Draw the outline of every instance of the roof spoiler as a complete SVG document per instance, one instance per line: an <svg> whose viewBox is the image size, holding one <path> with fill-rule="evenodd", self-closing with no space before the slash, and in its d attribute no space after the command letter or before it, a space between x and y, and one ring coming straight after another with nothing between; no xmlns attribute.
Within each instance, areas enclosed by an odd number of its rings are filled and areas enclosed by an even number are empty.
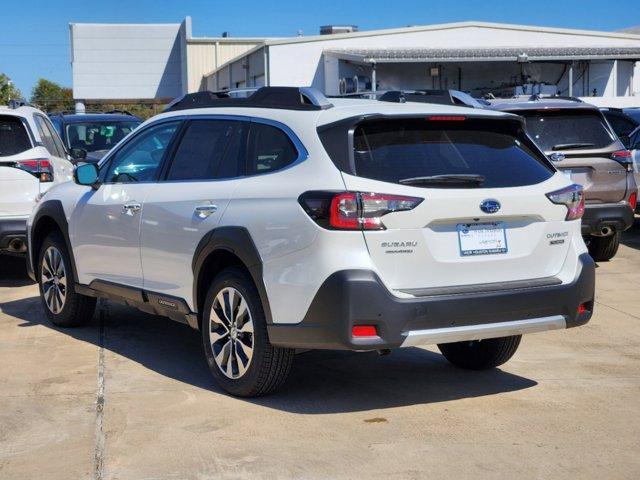
<svg viewBox="0 0 640 480"><path fill-rule="evenodd" d="M283 109L291 110L310 111L327 109L333 106L319 90L309 87L261 87L250 95L243 98L235 95L233 90L219 91L215 92L205 91L187 94L174 100L165 108L165 112L199 108L234 107Z"/></svg>

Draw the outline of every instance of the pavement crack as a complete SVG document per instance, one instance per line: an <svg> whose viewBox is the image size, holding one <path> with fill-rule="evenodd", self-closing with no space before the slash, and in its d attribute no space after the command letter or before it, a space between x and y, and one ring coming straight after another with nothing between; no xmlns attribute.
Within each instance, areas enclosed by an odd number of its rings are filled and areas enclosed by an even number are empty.
<svg viewBox="0 0 640 480"><path fill-rule="evenodd" d="M635 315L631 313L624 311L612 306L606 304L600 301L596 300L595 302L597 305L601 305L608 308L613 309L613 310L618 312L629 316L635 319L636 319L640 320L640 316Z"/></svg>
<svg viewBox="0 0 640 480"><path fill-rule="evenodd" d="M93 479L98 480L103 480L104 464L105 440L104 423L105 389L105 353L104 349L105 343L105 321L108 316L108 310L105 302L101 301L101 307L99 311L99 343L98 366L98 387L96 395L96 422L95 439L94 458Z"/></svg>

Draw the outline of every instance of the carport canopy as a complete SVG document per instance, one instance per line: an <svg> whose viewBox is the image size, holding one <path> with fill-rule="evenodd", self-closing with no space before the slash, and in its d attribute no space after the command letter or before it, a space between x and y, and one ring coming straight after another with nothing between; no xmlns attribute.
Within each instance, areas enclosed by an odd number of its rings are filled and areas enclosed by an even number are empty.
<svg viewBox="0 0 640 480"><path fill-rule="evenodd" d="M540 61L564 61L568 62L582 60L640 60L640 47L504 47L495 47L491 48L465 48L461 49L441 48L408 48L364 49L350 48L325 50L323 54L343 60L363 64L370 64L420 62L428 63L440 62L517 61L523 62Z"/></svg>

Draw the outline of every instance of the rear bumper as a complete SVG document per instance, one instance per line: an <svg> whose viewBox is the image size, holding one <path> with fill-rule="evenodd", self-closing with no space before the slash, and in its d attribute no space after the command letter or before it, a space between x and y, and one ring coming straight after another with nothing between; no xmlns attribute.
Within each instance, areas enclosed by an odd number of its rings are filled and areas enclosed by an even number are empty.
<svg viewBox="0 0 640 480"><path fill-rule="evenodd" d="M26 218L0 218L0 252L6 253L10 251L9 243L16 239L26 243ZM14 254L19 252L10 252Z"/></svg>
<svg viewBox="0 0 640 480"><path fill-rule="evenodd" d="M361 350L384 349L431 343L444 343L529 333L553 329L574 327L587 323L592 316L595 281L595 263L587 253L579 257L578 273L572 282L563 284L478 293L446 294L412 298L397 298L388 291L374 272L365 270L344 270L331 275L320 287L303 321L297 324L269 325L268 332L271 343L278 346L308 349L338 349ZM353 338L351 333L353 325L376 325L377 337ZM586 302L590 308L584 313L578 315L578 306Z"/></svg>
<svg viewBox="0 0 640 480"><path fill-rule="evenodd" d="M617 231L622 231L626 230L632 226L634 222L634 212L626 202L598 205L586 205L585 211L582 220L582 235L599 234L604 227L610 227Z"/></svg>

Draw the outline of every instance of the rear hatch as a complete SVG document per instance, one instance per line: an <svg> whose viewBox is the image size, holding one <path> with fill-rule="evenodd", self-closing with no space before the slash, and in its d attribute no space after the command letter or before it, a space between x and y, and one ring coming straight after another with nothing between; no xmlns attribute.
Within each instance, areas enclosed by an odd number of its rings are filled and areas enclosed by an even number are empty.
<svg viewBox="0 0 640 480"><path fill-rule="evenodd" d="M37 176L33 174L32 162L46 154L46 150L41 147L33 147L25 126L17 116L0 115L0 216L26 216L30 214L37 196L40 192L40 182Z"/></svg>
<svg viewBox="0 0 640 480"><path fill-rule="evenodd" d="M541 285L560 282L553 277L561 270L568 251L571 233L565 221L567 207L551 203L546 194L567 186L568 182L559 174L525 134L519 119L504 117L433 116L426 118L380 118L361 122L352 129L350 166L341 169L347 190L414 197L422 200L413 208L386 214L382 218L384 230L362 230L370 255L382 279L390 288L416 295L437 294L440 289L451 292L453 287L508 283L513 286L534 281ZM331 132L323 132L323 141L331 137Z"/></svg>
<svg viewBox="0 0 640 480"><path fill-rule="evenodd" d="M604 119L600 111L588 109L543 109L533 111L517 112L525 117L527 132L540 148L553 158L558 158L554 165L574 182L583 186L587 203L610 203L622 201L627 197L627 174L626 167L614 159L616 153L624 148Z"/></svg>

